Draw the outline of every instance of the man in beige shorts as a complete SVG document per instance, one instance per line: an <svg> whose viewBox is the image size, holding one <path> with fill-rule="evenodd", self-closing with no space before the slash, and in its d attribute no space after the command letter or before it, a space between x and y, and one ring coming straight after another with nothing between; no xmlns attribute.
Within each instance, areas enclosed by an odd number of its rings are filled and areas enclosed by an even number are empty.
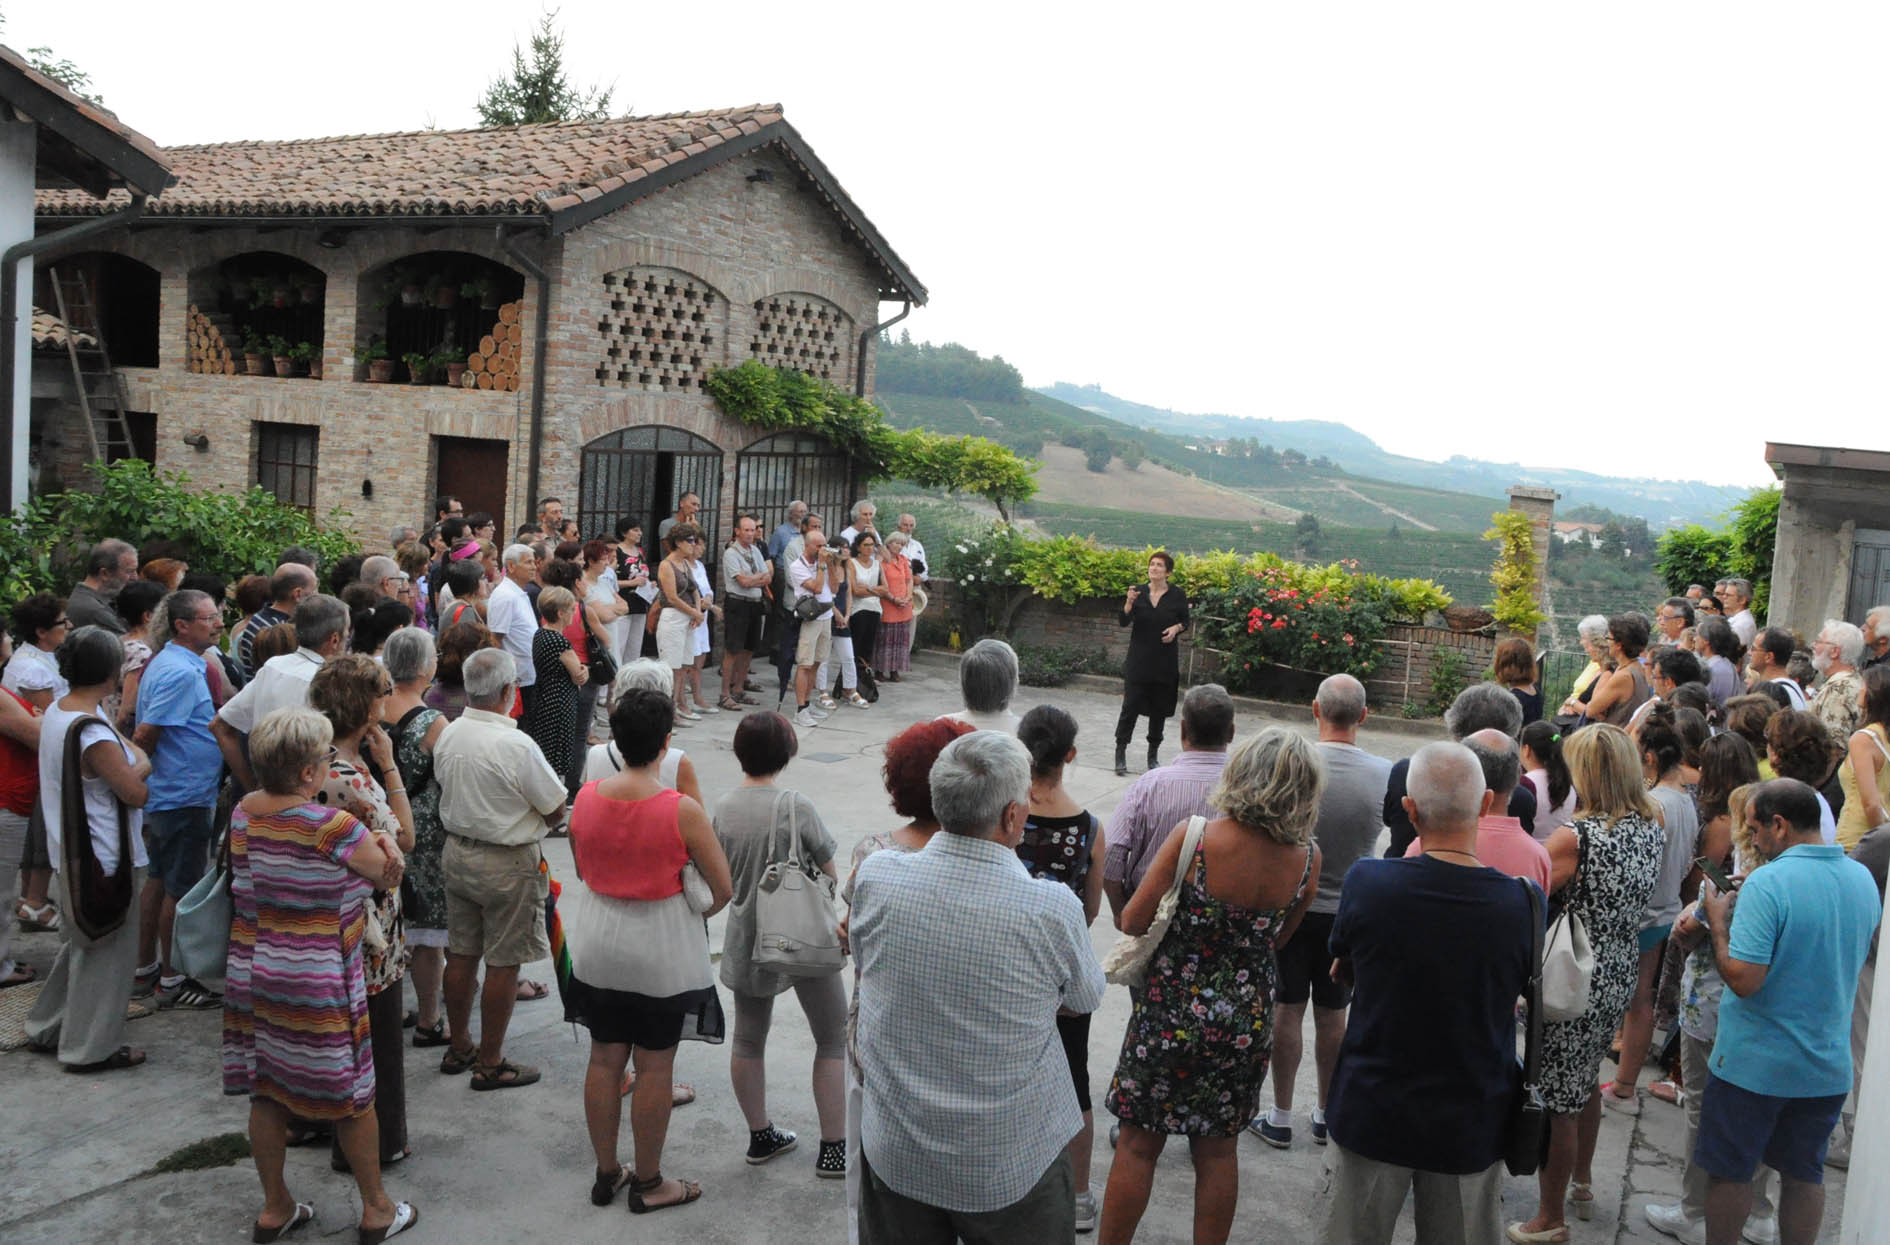
<svg viewBox="0 0 1890 1245"><path fill-rule="evenodd" d="M810 705L817 667L829 657L833 615L834 583L837 576L844 574L837 557L827 555L824 532L811 527L806 531L801 553L788 565L787 574L794 606L798 612L803 601L812 599L825 607L816 618L802 616L796 652L795 686L799 710L795 719L798 725L809 728L817 726L827 716Z"/></svg>
<svg viewBox="0 0 1890 1245"><path fill-rule="evenodd" d="M512 1063L503 1057L504 1038L516 1000L520 966L550 955L543 914L550 880L541 867L541 838L566 817L564 782L509 715L517 679L513 660L503 650L487 649L468 657L462 669L469 707L442 732L435 749L435 768L442 792L440 815L448 834L442 857L447 903L448 941L444 989L451 1041L440 1068L449 1075L472 1069L474 1090L492 1090L530 1085L541 1077L537 1069ZM481 959L486 963L478 1048L470 1042L471 1010Z"/></svg>

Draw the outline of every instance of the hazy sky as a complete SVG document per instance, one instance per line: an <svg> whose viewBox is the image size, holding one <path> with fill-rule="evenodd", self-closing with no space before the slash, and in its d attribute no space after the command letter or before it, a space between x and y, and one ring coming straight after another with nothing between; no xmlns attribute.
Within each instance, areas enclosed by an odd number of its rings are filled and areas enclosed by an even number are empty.
<svg viewBox="0 0 1890 1245"><path fill-rule="evenodd" d="M1176 409L1345 421L1398 453L1576 465L1604 472L1760 483L1767 438L1890 449L1885 379L1887 11L1884 5L1618 4L888 4L632 4L568 0L561 13L574 80L616 82L615 108L643 113L777 101L932 293L906 324L917 339L955 340L1015 362L1031 384L1092 381L1121 396ZM531 4L467 0L449 5L351 1L196 12L147 2L15 3L0 38L16 49L45 44L88 69L110 108L162 144L474 125L473 102L538 14Z"/></svg>

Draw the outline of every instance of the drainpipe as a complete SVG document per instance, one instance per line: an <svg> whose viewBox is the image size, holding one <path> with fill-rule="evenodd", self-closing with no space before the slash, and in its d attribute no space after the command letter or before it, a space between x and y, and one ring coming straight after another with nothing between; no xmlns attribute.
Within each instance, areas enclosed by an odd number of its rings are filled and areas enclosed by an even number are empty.
<svg viewBox="0 0 1890 1245"><path fill-rule="evenodd" d="M12 497L14 419L30 419L30 396L27 411L14 410L16 372L19 366L15 348L20 296L18 264L34 257L52 258L71 251L78 244L130 222L145 213L150 196L138 195L128 207L65 229L23 240L0 253L0 394L9 417L5 427L0 429L0 514L9 514L26 499Z"/></svg>
<svg viewBox="0 0 1890 1245"><path fill-rule="evenodd" d="M517 233L508 233L503 225L495 228L495 235L502 249L538 282L535 318L527 482L526 515L532 515L539 495L546 378L546 350L549 328L549 306L551 286L548 274L516 245Z"/></svg>
<svg viewBox="0 0 1890 1245"><path fill-rule="evenodd" d="M862 332L857 357L856 395L862 398L866 397L866 379L867 349L872 340L881 332L909 316L913 305L909 297L904 303L902 311L890 319Z"/></svg>

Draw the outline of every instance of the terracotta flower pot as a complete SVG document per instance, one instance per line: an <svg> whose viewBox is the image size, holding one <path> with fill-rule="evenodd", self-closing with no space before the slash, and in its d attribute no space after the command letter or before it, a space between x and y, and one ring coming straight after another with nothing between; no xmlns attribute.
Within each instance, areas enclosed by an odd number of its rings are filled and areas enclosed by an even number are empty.
<svg viewBox="0 0 1890 1245"><path fill-rule="evenodd" d="M406 306L418 306L424 301L424 290L417 284L412 284L401 287L400 296L402 304Z"/></svg>
<svg viewBox="0 0 1890 1245"><path fill-rule="evenodd" d="M258 353L254 354L246 352L244 356L246 372L250 375L257 376L266 375L268 370L264 357Z"/></svg>
<svg viewBox="0 0 1890 1245"><path fill-rule="evenodd" d="M291 294L290 288L286 286L278 286L272 291L273 304L277 309L285 308L289 305Z"/></svg>
<svg viewBox="0 0 1890 1245"><path fill-rule="evenodd" d="M427 369L423 368L419 369L410 369L410 374L408 384L416 386L421 386L427 384Z"/></svg>
<svg viewBox="0 0 1890 1245"><path fill-rule="evenodd" d="M304 286L300 292L301 302L305 305L311 305L316 303L320 300L321 294L320 288L315 286Z"/></svg>
<svg viewBox="0 0 1890 1245"><path fill-rule="evenodd" d="M391 382L395 364L393 360L385 359L378 359L370 362L368 366L370 381L374 383L386 383Z"/></svg>
<svg viewBox="0 0 1890 1245"><path fill-rule="evenodd" d="M462 376L468 365L463 362L446 364L446 384L455 387L460 386Z"/></svg>
<svg viewBox="0 0 1890 1245"><path fill-rule="evenodd" d="M278 377L288 378L294 376L295 362L287 356L274 356L273 361L275 373Z"/></svg>
<svg viewBox="0 0 1890 1245"><path fill-rule="evenodd" d="M442 286L435 294L434 303L437 309L451 309L456 306L458 298L457 291L449 286Z"/></svg>
<svg viewBox="0 0 1890 1245"><path fill-rule="evenodd" d="M1474 632L1492 624L1496 618L1489 610L1476 606L1455 604L1442 611L1448 628L1454 632L1465 633Z"/></svg>
<svg viewBox="0 0 1890 1245"><path fill-rule="evenodd" d="M308 374L310 378L319 380L322 376L322 362L319 356L311 359L308 365Z"/></svg>

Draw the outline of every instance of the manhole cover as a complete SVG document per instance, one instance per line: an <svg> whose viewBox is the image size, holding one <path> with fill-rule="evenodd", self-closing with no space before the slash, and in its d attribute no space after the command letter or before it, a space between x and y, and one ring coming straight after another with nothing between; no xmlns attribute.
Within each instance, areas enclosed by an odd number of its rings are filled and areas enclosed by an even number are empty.
<svg viewBox="0 0 1890 1245"><path fill-rule="evenodd" d="M822 763L835 763L848 759L846 754L827 752L804 754L801 759Z"/></svg>

